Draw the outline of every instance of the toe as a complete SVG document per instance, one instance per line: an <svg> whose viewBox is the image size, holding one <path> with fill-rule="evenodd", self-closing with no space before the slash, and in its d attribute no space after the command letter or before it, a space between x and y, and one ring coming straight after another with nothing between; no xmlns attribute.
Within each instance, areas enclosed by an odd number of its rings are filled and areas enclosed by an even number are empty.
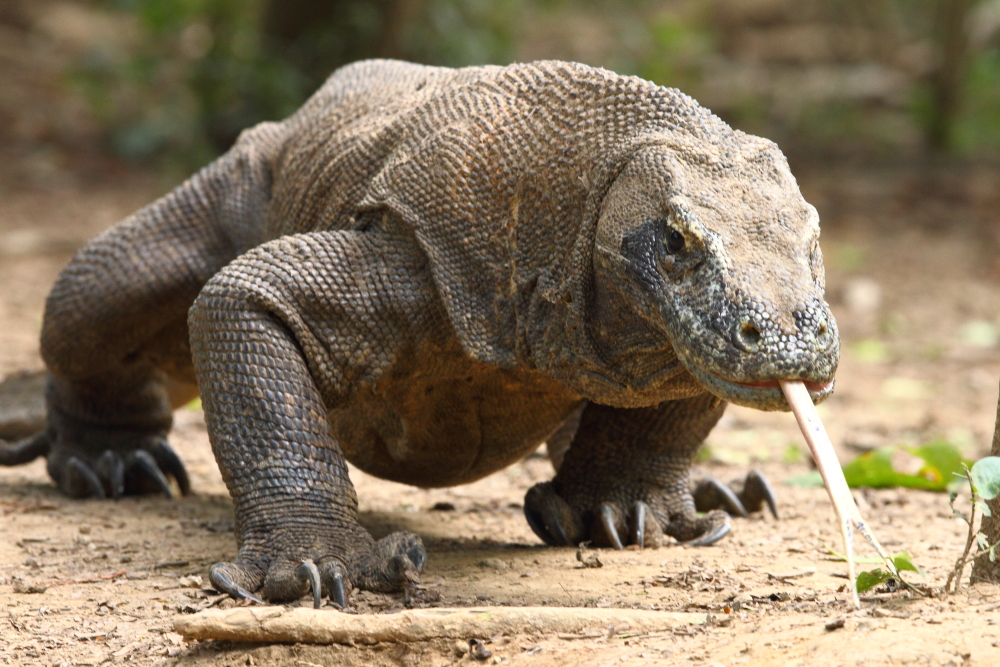
<svg viewBox="0 0 1000 667"><path fill-rule="evenodd" d="M595 520L592 524L591 535L591 541L595 547L612 547L618 550L624 550L621 535L625 532L626 524L623 514L616 506L610 503L602 503L597 510Z"/></svg>
<svg viewBox="0 0 1000 667"><path fill-rule="evenodd" d="M419 583L419 572L427 554L418 535L406 532L398 532L385 537L375 542L373 551L361 553L353 563L354 583L363 589L381 592L392 592L405 589L410 584ZM410 558L411 553L417 556L420 567Z"/></svg>
<svg viewBox="0 0 1000 667"><path fill-rule="evenodd" d="M116 453L107 449L98 459L94 468L96 473L103 479L107 480L110 488L110 494L112 498L117 500L124 495L124 464L120 456Z"/></svg>
<svg viewBox="0 0 1000 667"><path fill-rule="evenodd" d="M324 592L328 595L335 605L342 609L348 606L347 599L347 595L349 588L348 580L345 574L343 565L337 560L333 559L329 559L320 563L320 574Z"/></svg>
<svg viewBox="0 0 1000 667"><path fill-rule="evenodd" d="M663 542L663 530L650 508L645 502L637 501L634 505L630 521L630 529L629 533L630 543L635 544L642 548L658 548Z"/></svg>
<svg viewBox="0 0 1000 667"><path fill-rule="evenodd" d="M314 608L319 609L322 604L322 593L323 589L318 568L312 560L307 559L298 565L294 571L295 577L301 582L307 585L313 594Z"/></svg>
<svg viewBox="0 0 1000 667"><path fill-rule="evenodd" d="M173 498L173 493L169 483L152 455L144 449L136 449L131 454L131 465L128 472L135 472L133 483L140 488L150 483L168 498Z"/></svg>
<svg viewBox="0 0 1000 667"><path fill-rule="evenodd" d="M748 512L740 498L731 488L713 477L707 477L696 485L692 493L695 502L695 506L698 511L705 512L716 509L724 509L731 514L745 518L749 516Z"/></svg>
<svg viewBox="0 0 1000 667"><path fill-rule="evenodd" d="M526 494L524 508L525 515L530 527L544 542L552 546L574 546L581 542L585 533L583 522L573 509L558 495L549 481L534 485Z"/></svg>
<svg viewBox="0 0 1000 667"><path fill-rule="evenodd" d="M70 456L66 461L61 487L66 494L75 498L83 498L93 496L103 500L107 497L101 480L89 465L75 456Z"/></svg>
<svg viewBox="0 0 1000 667"><path fill-rule="evenodd" d="M759 511L765 503L773 517L778 519L777 500L774 491L768 480L761 471L755 469L750 471L746 478L740 498L750 512Z"/></svg>
<svg viewBox="0 0 1000 667"><path fill-rule="evenodd" d="M727 518L722 522L714 525L699 537L685 543L691 546L708 546L718 541L730 533L731 529L731 524Z"/></svg>
<svg viewBox="0 0 1000 667"><path fill-rule="evenodd" d="M209 579L213 587L220 592L227 594L236 599L247 599L264 604L264 600L251 592L259 586L260 576L254 576L245 569L235 563L221 562L213 565L209 570Z"/></svg>
<svg viewBox="0 0 1000 667"><path fill-rule="evenodd" d="M181 460L165 439L161 439L150 449L159 467L163 472L172 476L176 482L182 495L188 495L190 491L190 481L186 469Z"/></svg>
<svg viewBox="0 0 1000 667"><path fill-rule="evenodd" d="M679 541L695 546L703 546L714 543L730 532L730 517L726 512L718 510L712 511L700 517L692 511L688 512L682 512L671 516L664 528L664 532Z"/></svg>

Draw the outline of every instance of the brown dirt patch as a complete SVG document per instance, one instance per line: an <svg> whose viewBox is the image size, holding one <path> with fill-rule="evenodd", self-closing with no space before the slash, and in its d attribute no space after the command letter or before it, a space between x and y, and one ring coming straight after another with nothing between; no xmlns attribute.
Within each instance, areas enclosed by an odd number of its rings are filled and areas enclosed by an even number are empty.
<svg viewBox="0 0 1000 667"><path fill-rule="evenodd" d="M678 663L734 664L993 664L1000 653L1000 586L979 585L942 599L916 599L900 593L868 595L860 612L849 609L842 564L828 560L824 545L838 545L831 508L823 491L794 489L782 481L808 469L806 462L784 462L801 441L791 416L731 408L708 442L714 457L702 468L726 480L758 465L773 479L781 496L781 521L759 516L735 523L733 535L712 548L667 547L650 551L600 552L601 569L581 569L572 549L543 548L524 522L520 505L527 487L553 474L546 459L534 456L468 487L429 491L383 482L352 470L366 524L376 536L403 528L422 534L430 552L424 577L445 605L588 605L705 612L714 622L650 636L565 640L549 634L496 637L489 646L504 664L585 665ZM997 174L972 170L949 180L895 171L847 170L806 176L803 189L822 211L830 297L846 344L836 394L821 411L844 460L854 454L846 445L925 441L941 435L963 445L970 458L986 454L997 397L1000 348L977 346L967 331L970 322L1000 323L1000 287L989 232L999 210L988 194ZM255 646L210 642L186 643L170 631L172 618L215 601L197 585L212 562L233 557L232 509L208 446L200 412L181 410L172 441L191 472L195 494L173 503L158 498L73 502L55 493L42 462L0 471L0 658L6 664L92 665L121 662L139 665L449 665L460 661L452 641L367 647ZM45 188L5 192L0 207L0 373L39 366L37 338L45 292L74 247L156 194L150 180L132 175L100 186L60 181ZM887 489L855 494L886 547L910 552L933 586L942 584L964 541L964 526L951 517L945 495ZM358 605L373 611L396 608L398 599L365 594ZM14 593L14 579L48 586L43 594ZM812 575L787 580L770 576L815 567ZM439 501L453 504L451 512L430 509ZM844 627L827 631L825 625L842 617Z"/></svg>

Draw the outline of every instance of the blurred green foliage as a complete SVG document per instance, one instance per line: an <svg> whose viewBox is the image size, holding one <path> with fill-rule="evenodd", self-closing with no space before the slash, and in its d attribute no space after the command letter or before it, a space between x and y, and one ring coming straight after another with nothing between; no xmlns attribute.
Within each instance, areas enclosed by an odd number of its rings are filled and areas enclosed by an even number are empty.
<svg viewBox="0 0 1000 667"><path fill-rule="evenodd" d="M263 120L283 118L295 110L337 66L362 58L391 57L451 66L511 60L513 20L524 0L170 0L102 0L103 8L134 16L137 36L124 54L96 47L70 74L71 83L85 95L117 152L135 160L157 160L163 165L185 171L201 165L228 147L243 129Z"/></svg>
<svg viewBox="0 0 1000 667"><path fill-rule="evenodd" d="M507 62L538 57L577 59L679 88L705 102L735 126L779 140L784 146L817 156L832 153L886 154L919 144L930 149L969 155L996 153L1000 141L1000 0L841 0L746 4L733 0L403 0L89 0L92 6L129 17L136 33L117 47L95 47L76 65L69 79L89 101L115 150L128 157L191 170L227 148L244 127L290 114L339 65L363 58L388 57L449 66ZM801 85L779 81L791 71L846 72L853 66L856 85L868 64L907 79L904 88L876 94L850 93L792 99ZM781 55L783 40L823 25L813 54L801 53L814 45L801 37L791 55ZM761 68L727 78L737 67L757 63ZM754 38L766 54L745 51Z"/></svg>
<svg viewBox="0 0 1000 667"><path fill-rule="evenodd" d="M844 476L850 488L908 488L944 492L956 484L956 475L962 474L968 461L964 459L958 447L943 440L936 440L918 447L886 446L864 453L843 466ZM893 464L894 455L899 449L921 460L922 466L913 474L897 471ZM790 485L806 488L823 486L823 481L818 472L812 472L792 477L785 481Z"/></svg>

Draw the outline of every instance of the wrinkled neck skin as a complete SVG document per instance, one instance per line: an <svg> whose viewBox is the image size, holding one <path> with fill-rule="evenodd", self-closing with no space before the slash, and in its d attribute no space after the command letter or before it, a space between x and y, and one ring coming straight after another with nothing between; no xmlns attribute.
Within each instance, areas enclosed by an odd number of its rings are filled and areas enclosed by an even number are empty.
<svg viewBox="0 0 1000 667"><path fill-rule="evenodd" d="M604 200L594 246L592 287L587 308L590 338L604 362L608 382L602 396L590 397L606 404L652 404L709 391L723 400L763 410L789 410L777 381L796 378L805 381L816 403L831 395L840 347L835 322L824 299L824 272L818 242L819 231L817 211L804 200L782 154L772 142L736 132L737 141L727 147L670 141L639 149L620 174Z"/></svg>

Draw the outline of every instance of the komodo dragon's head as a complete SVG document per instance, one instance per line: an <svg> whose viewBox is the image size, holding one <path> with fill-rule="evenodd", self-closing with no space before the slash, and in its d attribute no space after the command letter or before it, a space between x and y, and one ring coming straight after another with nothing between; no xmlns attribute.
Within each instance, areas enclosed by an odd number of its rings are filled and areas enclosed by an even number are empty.
<svg viewBox="0 0 1000 667"><path fill-rule="evenodd" d="M783 379L803 379L817 402L832 393L834 373L839 359L839 339L835 323L824 298L824 268L818 241L819 231L817 210L804 200L781 152L772 142L736 132L720 145L669 136L637 148L605 196L597 233L595 259L596 294L602 311L627 309L632 324L667 337L676 357L697 382L720 398L741 405L768 410L789 410L777 381Z"/></svg>

